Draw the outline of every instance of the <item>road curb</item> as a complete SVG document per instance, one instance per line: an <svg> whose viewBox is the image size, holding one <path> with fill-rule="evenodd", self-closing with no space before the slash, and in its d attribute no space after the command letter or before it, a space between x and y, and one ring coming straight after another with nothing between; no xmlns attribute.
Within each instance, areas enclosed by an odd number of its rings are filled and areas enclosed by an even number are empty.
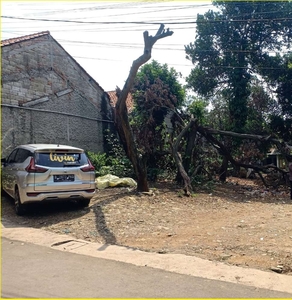
<svg viewBox="0 0 292 300"><path fill-rule="evenodd" d="M192 256L188 256L180 254L162 254L147 252L120 246L95 243L77 239L68 235L56 234L45 230L26 227L17 227L2 219L1 233L2 237L23 242L36 244L58 250L68 252L127 263L139 266L150 267L180 274L187 275L239 284L288 293L292 293L292 276L263 271L254 269L232 266L223 263L206 260Z"/></svg>

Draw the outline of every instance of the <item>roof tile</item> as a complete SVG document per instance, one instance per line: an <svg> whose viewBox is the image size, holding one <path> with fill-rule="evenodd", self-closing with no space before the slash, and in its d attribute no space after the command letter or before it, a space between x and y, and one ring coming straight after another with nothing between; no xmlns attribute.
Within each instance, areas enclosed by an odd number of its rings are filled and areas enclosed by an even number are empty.
<svg viewBox="0 0 292 300"><path fill-rule="evenodd" d="M1 41L1 47L24 41L39 37L46 35L48 35L51 33L48 31L44 31L37 33L28 35L15 38L12 38L4 40Z"/></svg>
<svg viewBox="0 0 292 300"><path fill-rule="evenodd" d="M116 91L109 91L107 92L110 98L110 104L113 106L111 107L115 107L118 99L116 93ZM130 112L133 110L134 102L131 94L129 93L126 100L126 105L128 109L129 113Z"/></svg>

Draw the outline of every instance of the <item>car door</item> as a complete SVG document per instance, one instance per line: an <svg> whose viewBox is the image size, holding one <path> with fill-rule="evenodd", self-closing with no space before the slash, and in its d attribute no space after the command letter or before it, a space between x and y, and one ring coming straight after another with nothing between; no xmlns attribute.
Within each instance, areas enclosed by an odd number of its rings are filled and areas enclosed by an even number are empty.
<svg viewBox="0 0 292 300"><path fill-rule="evenodd" d="M14 193L15 175L13 172L15 164L15 158L18 151L18 148L15 148L7 158L3 164L2 167L2 186L3 190L7 192L10 196L13 196Z"/></svg>

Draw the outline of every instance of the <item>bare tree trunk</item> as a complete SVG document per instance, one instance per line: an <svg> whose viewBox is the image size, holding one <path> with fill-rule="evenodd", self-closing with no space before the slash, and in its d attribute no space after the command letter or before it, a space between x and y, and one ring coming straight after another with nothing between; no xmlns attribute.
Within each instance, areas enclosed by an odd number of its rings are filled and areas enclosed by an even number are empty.
<svg viewBox="0 0 292 300"><path fill-rule="evenodd" d="M228 161L227 157L225 156L223 156L223 158L221 166L219 172L219 180L222 182L226 182L227 175Z"/></svg>
<svg viewBox="0 0 292 300"><path fill-rule="evenodd" d="M189 171L191 166L193 162L193 158L194 146L196 141L197 131L196 133L196 128L190 128L190 131L192 132L188 132L187 135L186 139L187 143L185 152L185 156L183 160L183 164L186 171L189 175Z"/></svg>
<svg viewBox="0 0 292 300"><path fill-rule="evenodd" d="M182 159L178 151L179 144L182 138L191 127L195 124L195 120L191 120L189 124L183 129L176 139L174 144L173 147L173 155L179 172L184 182L184 189L185 195L190 196L190 195L192 191L191 181L190 178L184 168L182 161Z"/></svg>
<svg viewBox="0 0 292 300"><path fill-rule="evenodd" d="M194 147L196 139L196 126L194 122L189 129L190 130L184 131L187 144L185 149L185 153L183 157L182 158L182 164L184 168L184 170L186 174L190 174L190 168L193 162L193 157ZM178 167L178 170L175 181L180 184L184 182L184 180L180 171ZM178 150L179 149L175 150L178 151Z"/></svg>
<svg viewBox="0 0 292 300"><path fill-rule="evenodd" d="M147 178L147 174L146 167L143 162L142 158L140 158L138 154L137 149L131 128L129 122L128 117L128 113L126 105L126 101L128 94L133 86L134 80L138 71L139 67L145 63L151 58L151 54L152 48L156 41L167 36L170 36L174 33L168 29L165 31L162 23L155 36L149 36L148 31L143 32L144 40L144 52L138 59L134 60L128 77L123 88L118 95L118 100L116 104L115 115L115 125L126 153L132 164L137 178L137 190L143 192L148 192L149 190Z"/></svg>
<svg viewBox="0 0 292 300"><path fill-rule="evenodd" d="M288 172L273 165L267 165L263 166L251 164L247 164L241 163L235 160L232 156L228 149L218 140L212 134L216 134L235 137L245 139L249 139L256 140L260 142L265 142L269 141L277 145L278 148L284 156L288 154L286 153L291 150L292 147L286 143L280 140L273 138L270 136L264 137L264 136L245 134L241 134L233 132L216 130L200 126L197 126L197 131L205 137L218 151L223 157L223 160L221 168L222 174L220 174L220 180L225 181L226 175L224 170L228 163L229 160L233 166L239 167L250 168L257 172L262 180L265 186L268 186L263 176L259 173L262 171L268 172L269 169L275 170L282 174L284 178Z"/></svg>

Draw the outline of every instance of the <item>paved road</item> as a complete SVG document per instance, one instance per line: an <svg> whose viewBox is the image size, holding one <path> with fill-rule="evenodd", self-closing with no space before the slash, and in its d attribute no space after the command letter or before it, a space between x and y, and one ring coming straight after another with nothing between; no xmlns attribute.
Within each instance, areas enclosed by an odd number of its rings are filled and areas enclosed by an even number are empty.
<svg viewBox="0 0 292 300"><path fill-rule="evenodd" d="M292 294L264 289L216 280L211 280L193 276L179 274L145 266L136 266L132 264L58 250L48 247L2 237L2 298L91 298L209 298L248 298L291 298Z"/></svg>

